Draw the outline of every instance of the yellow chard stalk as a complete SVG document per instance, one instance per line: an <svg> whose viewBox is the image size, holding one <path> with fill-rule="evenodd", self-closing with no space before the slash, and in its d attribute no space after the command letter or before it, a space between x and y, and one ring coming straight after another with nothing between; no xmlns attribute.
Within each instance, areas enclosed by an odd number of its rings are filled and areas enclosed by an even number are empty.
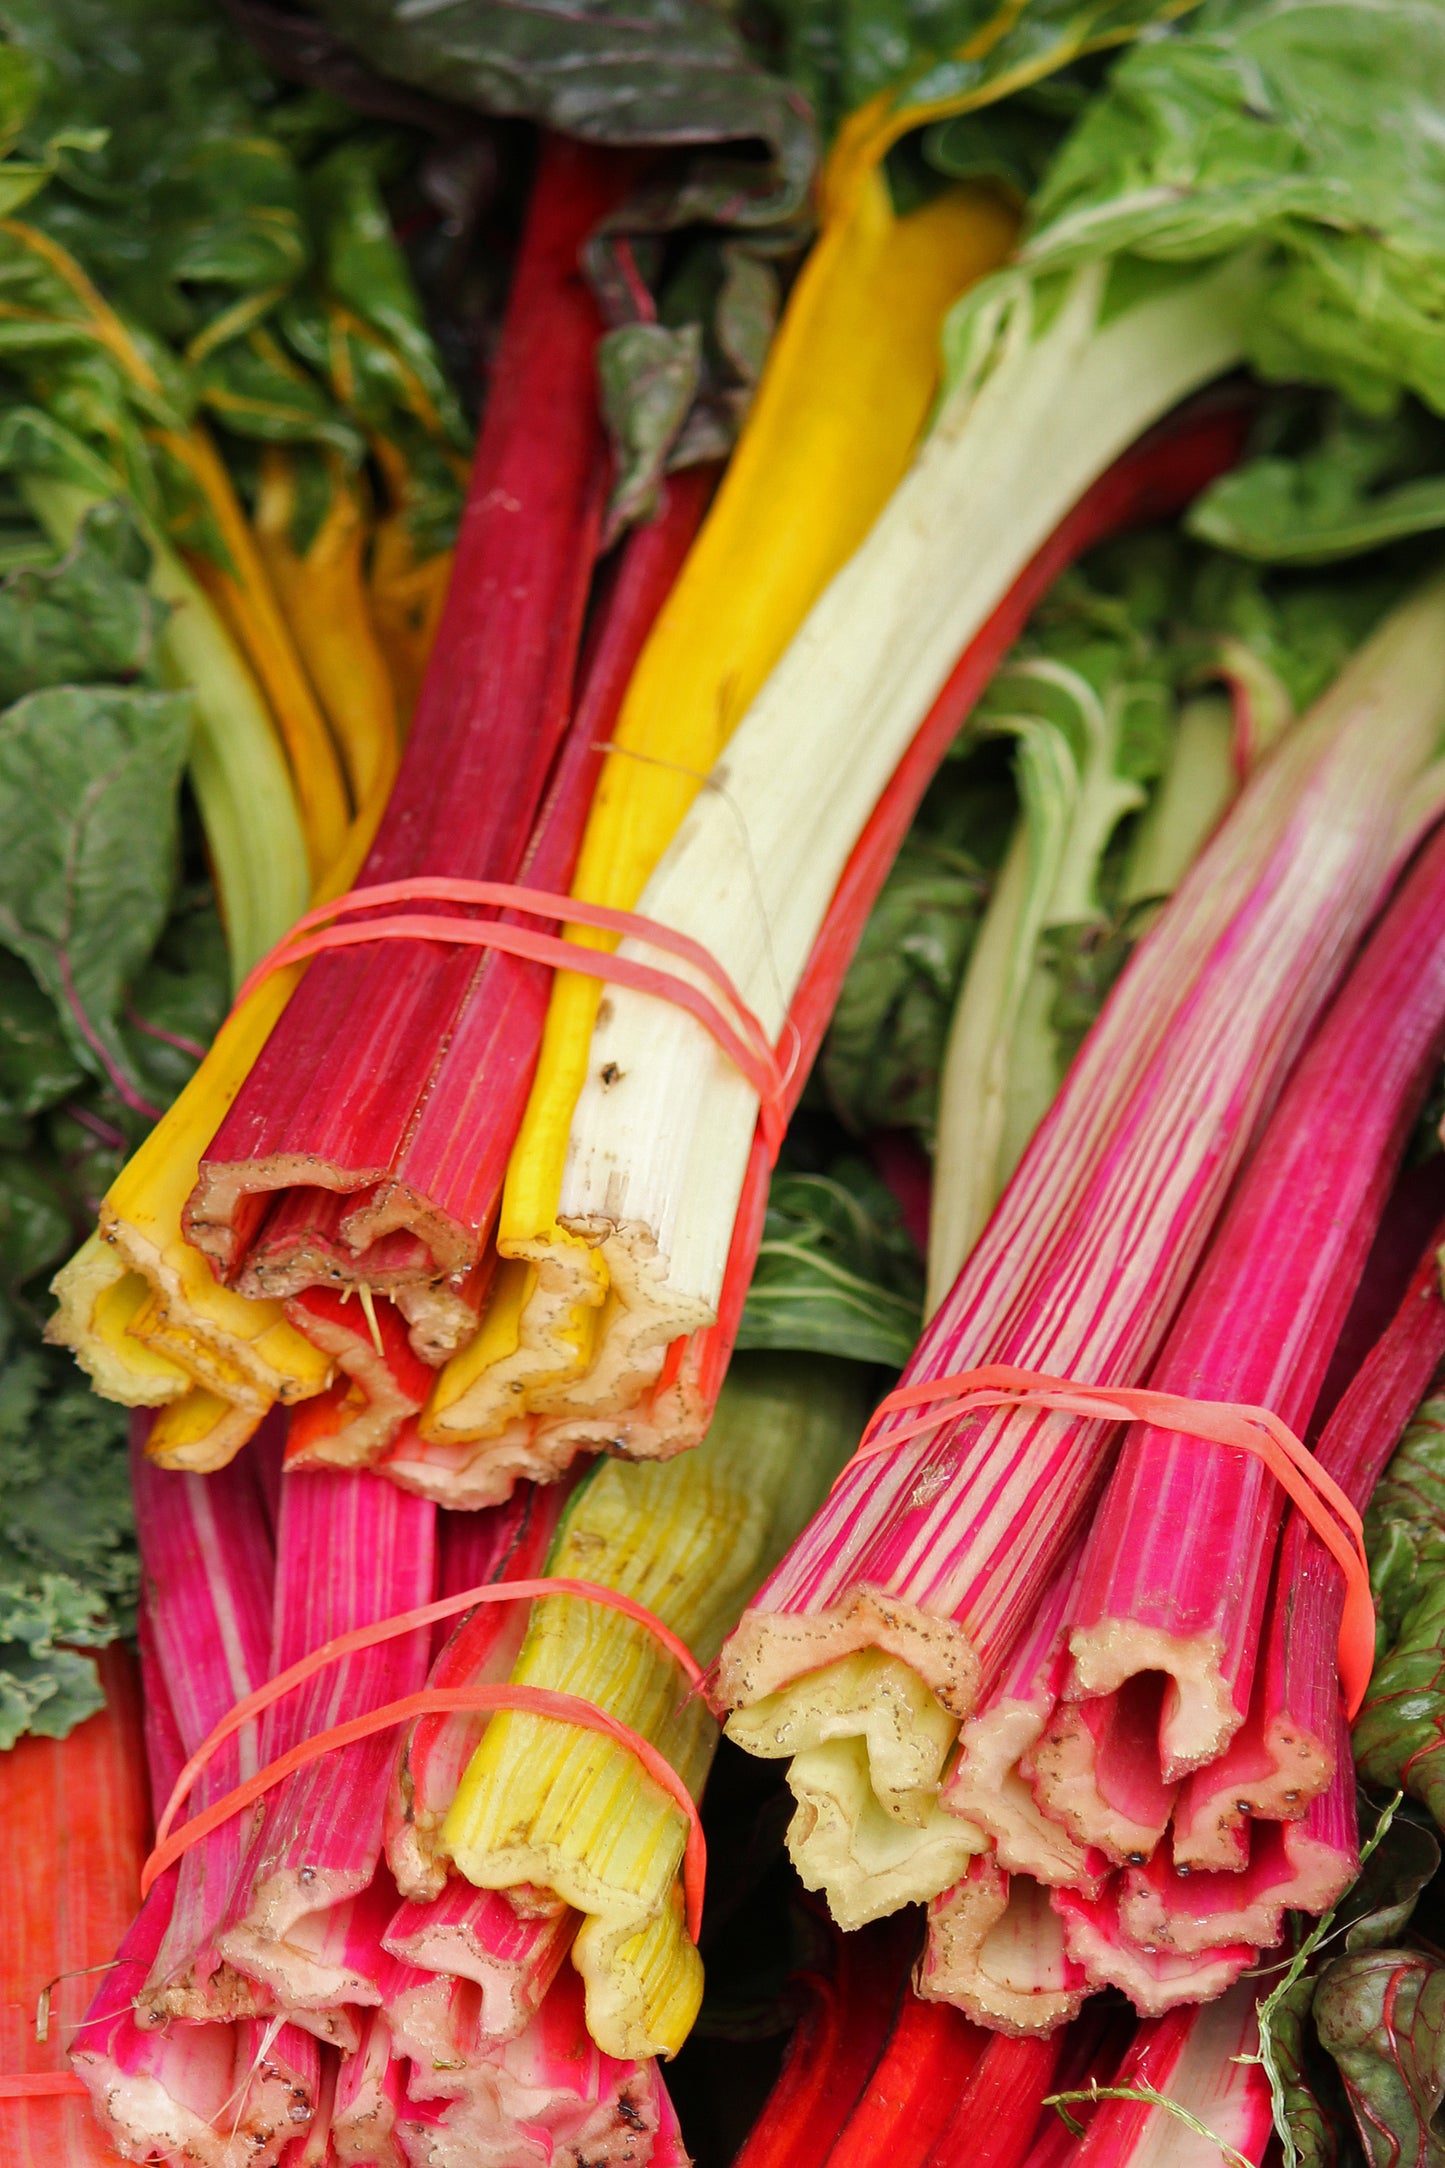
<svg viewBox="0 0 1445 2168"><path fill-rule="evenodd" d="M443 1826L442 1841L462 1873L481 1888L543 1887L584 1914L571 1957L585 1981L588 2028L601 2048L620 2057L675 2053L695 2018L702 1990L702 1963L686 1932L678 1877L688 1830L684 1816L625 1748L596 1733L549 1718L507 1713L492 1718ZM749 1595L824 1494L856 1441L867 1406L864 1374L851 1363L755 1353L736 1360L707 1438L697 1451L662 1465L604 1460L579 1489L562 1524L546 1570L611 1586L643 1602L687 1642L702 1665L710 1664ZM699 1798L719 1735L710 1711L646 1627L578 1598L549 1597L536 1604L512 1680L578 1695L609 1711L656 1746Z"/></svg>

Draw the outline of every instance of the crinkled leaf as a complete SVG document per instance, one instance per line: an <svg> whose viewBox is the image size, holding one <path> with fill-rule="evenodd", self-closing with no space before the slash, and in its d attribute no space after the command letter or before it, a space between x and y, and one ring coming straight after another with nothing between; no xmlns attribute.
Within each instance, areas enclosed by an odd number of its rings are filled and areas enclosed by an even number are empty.
<svg viewBox="0 0 1445 2168"><path fill-rule="evenodd" d="M1356 1764L1366 1782L1405 1789L1427 1807L1438 1824L1445 1828L1445 1540L1433 1533L1422 1540L1417 1555L1414 1599L1405 1611L1394 1647L1376 1666L1365 1702L1354 1724L1353 1741Z"/></svg>
<svg viewBox="0 0 1445 2168"><path fill-rule="evenodd" d="M1033 109L1024 97L962 113L927 130L923 152L930 166L956 179L997 183L1026 201L1036 190L1061 139L1061 123L1054 115Z"/></svg>
<svg viewBox="0 0 1445 2168"><path fill-rule="evenodd" d="M54 1739L64 1739L76 1726L104 1706L105 1696L93 1661L65 1647L36 1654L22 1642L0 1643L0 1749L8 1750L26 1733Z"/></svg>
<svg viewBox="0 0 1445 2168"><path fill-rule="evenodd" d="M1168 35L1138 43L1117 65L1107 89L1088 107L1037 197L1026 261L1054 271L1121 251L1159 262L1185 263L1261 246L1271 251L1271 273L1246 325L1250 359L1266 377L1334 386L1370 411L1388 411L1403 387L1445 410L1445 350L1438 331L1445 304L1445 144L1437 121L1445 102L1445 16L1432 0L1210 0Z"/></svg>
<svg viewBox="0 0 1445 2168"><path fill-rule="evenodd" d="M1363 2145L1373 2168L1438 2168L1445 2162L1445 2140L1436 2122L1445 2090L1445 1968L1415 1950L1381 1950L1334 1960L1319 1976L1312 2013L1319 2038L1339 2069Z"/></svg>
<svg viewBox="0 0 1445 2168"><path fill-rule="evenodd" d="M73 1094L84 1082L84 1074L68 1046L52 1004L23 963L0 952L0 1111L8 1118L22 1122Z"/></svg>
<svg viewBox="0 0 1445 2168"><path fill-rule="evenodd" d="M26 1730L60 1738L101 1704L94 1666L74 1649L104 1645L130 1626L138 1581L126 1449L126 1412L94 1396L66 1356L27 1343L27 1328L0 1300L0 1747L9 1748Z"/></svg>
<svg viewBox="0 0 1445 2168"><path fill-rule="evenodd" d="M1416 1411L1370 1500L1365 1513L1365 1539L1377 1616L1377 1658L1383 1658L1399 1641L1406 1617L1416 1600L1423 1562L1436 1562L1445 1552L1445 1400L1429 1397Z"/></svg>
<svg viewBox="0 0 1445 2168"><path fill-rule="evenodd" d="M1386 1946L1400 1938L1411 1919L1419 1898L1440 1865L1440 1845L1432 1832L1412 1816L1417 1810L1393 1814L1381 1843L1366 1857L1360 1876L1335 1907L1334 1927L1344 1927L1344 1950L1351 1955Z"/></svg>
<svg viewBox="0 0 1445 2168"><path fill-rule="evenodd" d="M190 701L187 695L67 685L33 693L0 714L0 943L25 962L53 1001L73 1054L93 1073L127 1078L131 1064L117 1026L126 991L151 953L166 917L176 867L178 786L190 733Z"/></svg>
<svg viewBox="0 0 1445 2168"><path fill-rule="evenodd" d="M1445 433L1434 417L1411 401L1387 419L1342 412L1331 416L1318 439L1294 453L1282 450L1248 461L1210 486L1187 515L1190 531L1207 542L1244 556L1279 564L1318 564L1368 551L1445 525Z"/></svg>
<svg viewBox="0 0 1445 2168"><path fill-rule="evenodd" d="M612 532L654 513L667 461L693 402L701 374L702 329L694 323L673 330L657 322L621 326L605 334L597 350L603 409L617 454L618 471L608 512Z"/></svg>
<svg viewBox="0 0 1445 2168"><path fill-rule="evenodd" d="M334 450L355 466L364 454L364 442L359 431L339 413L329 392L288 354L267 326L260 326L213 348L196 366L196 383L205 406L225 428L240 436L270 442L312 444Z"/></svg>
<svg viewBox="0 0 1445 2168"><path fill-rule="evenodd" d="M715 312L715 332L719 344L737 377L746 385L754 385L760 377L779 314L781 291L777 269L766 257L742 243L729 243L723 247L724 275Z"/></svg>
<svg viewBox="0 0 1445 2168"><path fill-rule="evenodd" d="M395 156L395 141L364 137L339 145L318 162L306 177L307 196L321 269L328 292L370 332L373 344L388 349L393 377L393 404L430 415L433 432L462 450L469 449L470 433L426 323L410 270L399 244L381 192L382 170Z"/></svg>
<svg viewBox="0 0 1445 2168"><path fill-rule="evenodd" d="M779 1170L772 1180L763 1236L738 1338L738 1347L817 1353L901 1368L911 1352L921 1323L922 1271L890 1191L863 1161L845 1160L826 1175Z"/></svg>
<svg viewBox="0 0 1445 2168"><path fill-rule="evenodd" d="M839 995L823 1052L822 1076L830 1100L848 1126L860 1132L873 1128L910 1127L931 1131L948 1026L987 892L987 878L976 857L927 833L914 833L905 841L871 913Z"/></svg>
<svg viewBox="0 0 1445 2168"><path fill-rule="evenodd" d="M68 682L143 678L152 668L157 636L166 614L146 588L149 552L130 513L121 504L109 503L89 510L70 550L57 565L15 570L0 585L0 704L7 705L28 692Z"/></svg>
<svg viewBox="0 0 1445 2168"><path fill-rule="evenodd" d="M1297 2168L1334 2168L1340 2150L1335 2121L1322 2095L1321 2073L1314 2067L1319 2057L1310 2018L1317 1980L1306 1974L1291 1983L1272 2008L1271 2050L1282 2093L1282 2105L1287 2131L1293 2146Z"/></svg>
<svg viewBox="0 0 1445 2168"><path fill-rule="evenodd" d="M29 56L42 90L23 142L32 152L52 128L83 122L102 131L93 150L66 162L62 187L48 191L36 206L37 222L85 263L112 301L179 345L188 341L240 296L292 284L308 257L299 178L291 159L256 120L276 93L247 43L203 0L5 0L0 0L0 27Z"/></svg>
<svg viewBox="0 0 1445 2168"><path fill-rule="evenodd" d="M771 223L799 206L811 173L816 145L810 115L795 90L757 64L726 9L703 0L601 0L584 12L521 6L517 0L436 0L422 11L397 0L320 0L314 11L380 73L486 112L532 118L565 133L604 143L756 143L767 148L768 162L754 168L749 188L746 164L733 162L734 216L740 223Z"/></svg>
<svg viewBox="0 0 1445 2168"><path fill-rule="evenodd" d="M913 109L947 101L995 99L1064 67L1079 55L1129 39L1190 4L1190 0L1026 0L1001 8L990 0L824 0L774 0L784 33L784 66L809 95L828 133L848 112L874 97L887 97L891 110L903 118Z"/></svg>
<svg viewBox="0 0 1445 2168"><path fill-rule="evenodd" d="M171 1102L191 1076L230 1006L230 973L224 933L215 905L206 892L186 897L168 921L155 950L136 980L127 1002L121 1033L149 1098L163 1107Z"/></svg>
<svg viewBox="0 0 1445 2168"><path fill-rule="evenodd" d="M26 1155L0 1152L0 1284L12 1289L61 1263L74 1245L75 1227L68 1205L46 1170Z"/></svg>

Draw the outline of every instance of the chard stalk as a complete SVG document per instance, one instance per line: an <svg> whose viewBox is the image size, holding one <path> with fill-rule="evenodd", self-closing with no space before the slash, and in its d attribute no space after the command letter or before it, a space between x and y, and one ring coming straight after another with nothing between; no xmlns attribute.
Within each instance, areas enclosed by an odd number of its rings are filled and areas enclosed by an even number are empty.
<svg viewBox="0 0 1445 2168"><path fill-rule="evenodd" d="M704 941L771 1032L779 1033L849 855L957 659L1083 492L1152 421L1237 359L1257 273L1246 261L1208 270L1105 321L1103 267L1077 274L1046 315L1025 278L1004 275L921 452L863 544L823 593L730 740L713 789L699 795L639 901L641 910ZM758 1100L685 1016L614 988L592 1036L586 1083L574 1105L557 1217L566 1239L520 1250L538 1270L518 1344L546 1352L531 1404L555 1417L559 1443L629 1434L632 1410L659 1373L668 1344L713 1322L751 1150ZM481 1379L446 1408L449 1429L474 1433L501 1416ZM587 1321L601 1297L600 1260L612 1295L595 1333Z"/></svg>
<svg viewBox="0 0 1445 2168"><path fill-rule="evenodd" d="M1149 1380L1157 1388L1270 1407L1297 1431L1305 1429L1412 1126L1445 1047L1445 836L1429 843L1365 949L1287 1088ZM1093 1520L1071 1601L1072 1674L1059 1729L1093 1711L1095 1727L1125 1682L1166 1681L1155 1744L1145 1741L1143 1759L1171 1788L1182 1776L1217 1760L1249 1710L1284 1494L1260 1464L1140 1425L1131 1425ZM1295 1811L1327 1785L1335 1759L1335 1723L1318 1738L1290 1733ZM1113 1838L1092 1821L1086 1768L1075 1775L1075 1832L1119 1854ZM1297 1671L1312 1661L1324 1695L1334 1690L1335 1649L1315 1642L1306 1653L1291 1628ZM1060 1812L1048 1782L1040 1781L1041 1802Z"/></svg>
<svg viewBox="0 0 1445 2168"><path fill-rule="evenodd" d="M1044 661L1017 664L1003 679L1027 694L1030 679L1063 694L1070 701L1075 728L1028 714L1002 717L992 727L1012 730L1020 740L1016 770L1024 811L975 944L950 1030L940 1085L934 1202L929 1225L929 1313L941 1302L1058 1087L1058 1063L1046 1024L1054 985L1037 952L1045 930L1097 918L1097 866L1119 820L1143 802L1143 790L1117 774L1122 714L1117 698L1105 704L1078 673Z"/></svg>
<svg viewBox="0 0 1445 2168"><path fill-rule="evenodd" d="M1403 606L1364 648L1316 710L1278 744L1135 955L951 1295L926 1332L908 1376L940 1376L981 1361L1009 1360L1102 1382L1142 1376L1279 1080L1398 863L1400 807L1432 753L1440 721L1445 599L1437 583ZM821 1683L807 1677L868 1646L913 1669L957 1719L968 1717L1004 1664L1064 1555L1104 1468L1105 1437L1096 1425L1005 1413L951 1427L852 1469L763 1591L724 1653L719 1684L726 1702L742 1709L786 1687L794 1722L806 1726ZM873 1791L885 1799L892 1777L874 1753Z"/></svg>
<svg viewBox="0 0 1445 2168"><path fill-rule="evenodd" d="M678 1883L687 1823L623 1748L552 1719L508 1713L493 1717L457 1792L440 1837L460 1872L483 1889L543 1889L584 1915L570 1954L586 1986L588 2029L603 2048L621 2057L677 2050L691 2025L701 1993L701 1963L684 1929ZM861 1405L850 1367L754 1355L739 1363L702 1449L664 1467L603 1461L577 1491L560 1528L548 1571L581 1576L636 1596L683 1637L703 1665L714 1657L733 1618L830 1479L856 1430ZM698 1796L716 1745L717 1726L701 1698L688 1695L673 1661L641 1625L568 1597L539 1601L512 1679L585 1695L655 1743Z"/></svg>
<svg viewBox="0 0 1445 2168"><path fill-rule="evenodd" d="M1203 2008L1176 2011L1142 2027L1113 2084L1102 2089L1083 2141L1068 2150L1067 2159L1082 2168L1219 2168L1221 2156L1259 2168L1273 2131L1269 2086L1257 2061L1259 2032L1252 1983L1242 1983ZM1090 2098L1086 2087L1065 2096L1066 2101Z"/></svg>
<svg viewBox="0 0 1445 2168"><path fill-rule="evenodd" d="M1011 219L982 193L950 189L916 212L897 217L881 172L871 172L838 204L793 290L743 431L700 539L631 684L583 847L572 892L590 901L634 908L708 773L819 596L865 537L904 473L938 386L938 335L945 311L961 290L1000 261L1011 240ZM593 981L562 977L552 997L537 1075L509 1165L498 1238L503 1255L542 1268L528 1276L526 1326L488 1360L448 1381L437 1407L437 1435L491 1436L519 1405L548 1409L590 1362L595 1316L608 1287L604 1262L557 1224L568 1135L589 1068L601 991Z"/></svg>

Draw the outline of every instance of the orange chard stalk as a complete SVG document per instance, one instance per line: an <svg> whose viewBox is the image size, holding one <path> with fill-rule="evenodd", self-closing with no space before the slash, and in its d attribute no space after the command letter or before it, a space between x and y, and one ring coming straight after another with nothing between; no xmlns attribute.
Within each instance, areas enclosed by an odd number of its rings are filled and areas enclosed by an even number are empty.
<svg viewBox="0 0 1445 2168"><path fill-rule="evenodd" d="M168 432L161 440L165 451L186 470L199 491L230 561L226 567L200 549L185 550L187 564L247 657L270 706L293 773L313 876L319 879L339 857L345 843L351 814L341 764L307 673L294 645L260 550L225 467L208 435L198 427L183 435Z"/></svg>
<svg viewBox="0 0 1445 2168"><path fill-rule="evenodd" d="M135 1911L150 1826L139 1683L130 1653L111 1647L97 1657L107 1704L61 1742L28 1735L0 1759L0 1815L13 1838L0 1853L0 2070L5 2076L67 2071L69 2047L96 1987L96 1968L109 1963ZM99 2132L84 2094L0 2100L0 2161L15 2168L120 2168L120 2158ZM37 2006L47 1985L51 1988L45 2038L37 2037Z"/></svg>
<svg viewBox="0 0 1445 2168"><path fill-rule="evenodd" d="M296 455L292 448L273 444L263 452L253 525L257 545L296 650L317 694L339 753L353 804L359 806L391 783L399 755L397 702L389 663L373 619L366 577L367 519L358 483L335 453L324 455L329 493L325 514L304 550L296 547Z"/></svg>

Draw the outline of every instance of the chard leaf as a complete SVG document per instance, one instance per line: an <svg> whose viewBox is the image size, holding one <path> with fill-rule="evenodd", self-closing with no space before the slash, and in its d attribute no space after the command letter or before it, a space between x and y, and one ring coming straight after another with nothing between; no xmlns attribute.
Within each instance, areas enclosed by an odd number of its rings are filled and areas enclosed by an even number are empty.
<svg viewBox="0 0 1445 2168"><path fill-rule="evenodd" d="M1344 1928L1344 1950L1352 1956L1397 1942L1411 1921L1417 1902L1440 1866L1440 1846L1434 1834L1412 1815L1419 1810L1408 1810L1393 1814L1380 1841L1365 1858L1359 1878L1337 1905L1332 1919L1335 1929ZM1365 1795L1361 1793L1362 1821L1368 1821Z"/></svg>
<svg viewBox="0 0 1445 2168"><path fill-rule="evenodd" d="M1385 419L1338 411L1330 417L1318 440L1297 452L1268 452L1216 480L1190 510L1187 521L1190 532L1218 547L1246 557L1278 564L1320 564L1368 551L1445 526L1445 431L1413 401Z"/></svg>
<svg viewBox="0 0 1445 2168"><path fill-rule="evenodd" d="M56 566L15 569L0 585L0 704L6 705L29 692L71 681L145 678L153 667L157 637L166 613L145 586L151 556L131 512L119 502L93 507L86 515L72 547Z"/></svg>
<svg viewBox="0 0 1445 2168"><path fill-rule="evenodd" d="M609 537L637 520L649 518L654 514L667 460L693 404L702 372L702 330L695 322L673 329L659 323L632 323L607 332L598 346L598 361L603 409L615 450L618 469L609 508Z"/></svg>
<svg viewBox="0 0 1445 2168"><path fill-rule="evenodd" d="M1415 1595L1402 1619L1396 1643L1377 1665L1352 1733L1356 1764L1365 1782L1404 1789L1428 1808L1438 1825L1445 1827L1445 1539L1434 1533L1423 1539L1417 1553Z"/></svg>
<svg viewBox="0 0 1445 2168"><path fill-rule="evenodd" d="M66 1200L47 1171L25 1154L0 1152L0 1285L12 1290L61 1262L74 1245L76 1229Z"/></svg>
<svg viewBox="0 0 1445 2168"><path fill-rule="evenodd" d="M190 703L188 695L64 685L31 694L0 714L0 944L27 964L53 1002L72 1053L87 1070L112 1082L124 1097L138 1097L131 1061L117 1025L127 990L149 956L165 921L178 856L177 792L189 736Z"/></svg>
<svg viewBox="0 0 1445 2168"><path fill-rule="evenodd" d="M1331 386L1371 413L1389 412L1403 387L1445 411L1445 355L1438 328L1445 296L1445 151L1437 121L1445 101L1445 17L1432 0L1205 0L1205 6L1165 36L1137 44L1118 64L1105 91L1089 104L1034 203L1034 233L1023 258L1037 270L1058 271L1125 251L1157 264L1187 264L1254 248L1267 250L1270 274L1245 329L1249 359L1266 378Z"/></svg>
<svg viewBox="0 0 1445 2168"><path fill-rule="evenodd" d="M795 91L757 64L727 11L700 0L600 0L584 13L523 6L516 0L436 0L423 11L396 0L319 0L315 12L379 73L485 112L526 117L566 133L603 143L755 143L766 147L766 164L728 161L733 215L739 223L772 223L798 209L810 178L816 145L810 115Z"/></svg>
<svg viewBox="0 0 1445 2168"><path fill-rule="evenodd" d="M190 1078L230 1007L230 974L224 931L214 903L206 892L194 892L183 898L166 924L156 948L134 982L121 1030L133 1065L150 1097L162 1106L170 1104Z"/></svg>
<svg viewBox="0 0 1445 2168"><path fill-rule="evenodd" d="M1294 2168L1334 2168L1339 2152L1338 2132L1325 2095L1328 2082L1317 2067L1319 2055L1311 2020L1317 1977L1306 1974L1292 1981L1272 2008L1270 2048L1278 2088L1277 2113L1281 2111L1293 2151Z"/></svg>
<svg viewBox="0 0 1445 2168"><path fill-rule="evenodd" d="M920 1327L922 1286L919 1262L889 1190L864 1162L846 1159L827 1175L778 1171L771 1184L763 1237L738 1337L738 1347L830 1355L901 1369L910 1355Z"/></svg>
<svg viewBox="0 0 1445 2168"><path fill-rule="evenodd" d="M822 1057L822 1076L830 1100L848 1127L860 1132L873 1128L913 1127L931 1133L947 1028L988 887L984 871L972 854L916 828L904 843L870 915L835 1008Z"/></svg>
<svg viewBox="0 0 1445 2168"><path fill-rule="evenodd" d="M785 35L784 62L789 74L803 86L829 133L849 111L875 98L892 134L907 126L914 111L931 119L928 108L948 104L980 105L1039 82L1084 55L1128 40L1190 6L1193 0L1019 0L1002 8L992 0L814 0L774 0Z"/></svg>
<svg viewBox="0 0 1445 2168"><path fill-rule="evenodd" d="M83 1085L84 1073L68 1047L54 1009L28 970L16 960L0 951L0 1114L21 1123L72 1095Z"/></svg>
<svg viewBox="0 0 1445 2168"><path fill-rule="evenodd" d="M1377 1613L1377 1665L1353 1734L1356 1762L1367 1781L1403 1786L1426 1804L1439 1822L1445 1811L1445 1558L1445 1400L1430 1397L1415 1412L1364 1513L1365 1538Z"/></svg>
<svg viewBox="0 0 1445 2168"><path fill-rule="evenodd" d="M1384 1949L1338 1959L1323 1970L1316 1987L1312 2012L1319 2039L1338 2067L1371 2168L1439 2168L1445 2161L1445 2141L1437 2121L1445 2086L1445 1969L1418 1951Z"/></svg>

